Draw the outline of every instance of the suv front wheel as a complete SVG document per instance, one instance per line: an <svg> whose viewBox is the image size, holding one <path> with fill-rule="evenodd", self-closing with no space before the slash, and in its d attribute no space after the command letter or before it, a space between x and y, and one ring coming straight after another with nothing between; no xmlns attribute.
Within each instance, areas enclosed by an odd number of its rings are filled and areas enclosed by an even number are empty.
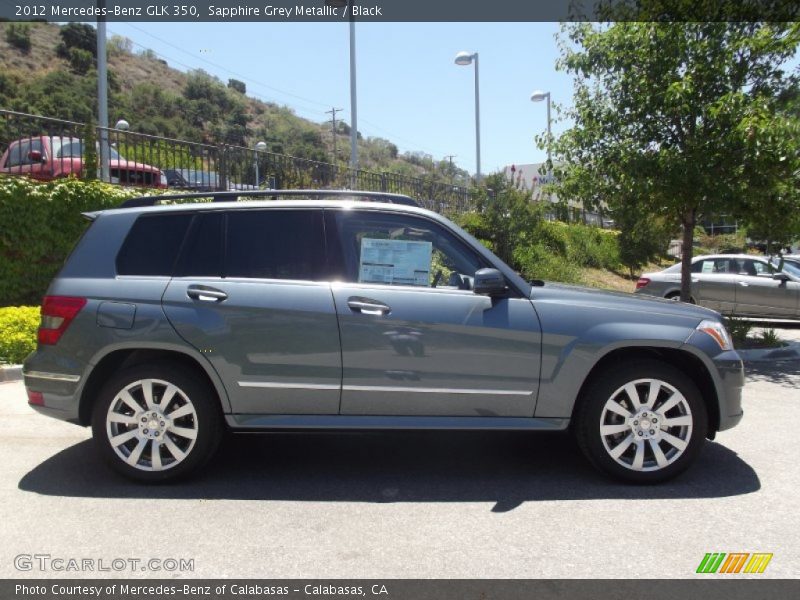
<svg viewBox="0 0 800 600"><path fill-rule="evenodd" d="M700 392L692 380L669 364L646 360L616 366L592 382L581 400L576 427L577 440L582 450L596 467L618 478L636 483L655 483L672 478L684 470L694 461L704 442L708 425L707 411Z"/></svg>
<svg viewBox="0 0 800 600"><path fill-rule="evenodd" d="M215 452L223 431L222 419L214 394L200 381L195 373L178 364L165 363L157 367L146 365L133 366L113 376L104 386L94 408L92 422L93 436L98 449L110 466L123 475L136 480L153 482L179 478L193 473L205 464Z"/></svg>

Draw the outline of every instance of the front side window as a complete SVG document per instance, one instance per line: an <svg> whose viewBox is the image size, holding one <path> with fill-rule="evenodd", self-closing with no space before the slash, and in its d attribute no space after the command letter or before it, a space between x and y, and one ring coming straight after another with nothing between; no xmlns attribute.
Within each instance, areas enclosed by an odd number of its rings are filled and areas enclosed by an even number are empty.
<svg viewBox="0 0 800 600"><path fill-rule="evenodd" d="M771 276L774 271L770 266L760 261L752 260L741 260L740 274L751 276Z"/></svg>
<svg viewBox="0 0 800 600"><path fill-rule="evenodd" d="M324 280L325 251L324 234L321 211L312 209L300 210L270 209L231 211L228 215L225 276L232 277L296 280Z"/></svg>
<svg viewBox="0 0 800 600"><path fill-rule="evenodd" d="M471 290L475 271L488 265L462 241L441 226L429 220L408 215L389 214L367 211L335 211L333 218L338 236L338 247L331 249L341 266L341 273L337 274L343 281L384 285Z"/></svg>

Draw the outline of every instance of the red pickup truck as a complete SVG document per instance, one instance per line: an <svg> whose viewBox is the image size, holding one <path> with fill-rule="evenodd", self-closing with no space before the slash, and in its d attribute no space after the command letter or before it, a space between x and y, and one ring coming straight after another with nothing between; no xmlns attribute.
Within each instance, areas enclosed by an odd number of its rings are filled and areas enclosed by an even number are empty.
<svg viewBox="0 0 800 600"><path fill-rule="evenodd" d="M80 138L44 135L20 139L10 143L0 159L0 173L19 174L26 175L39 180L50 180L71 175L81 176L84 164L83 159L84 144ZM110 148L109 170L111 182L125 185L163 188L167 188L167 178L158 168L147 164L130 161L121 156L114 148Z"/></svg>

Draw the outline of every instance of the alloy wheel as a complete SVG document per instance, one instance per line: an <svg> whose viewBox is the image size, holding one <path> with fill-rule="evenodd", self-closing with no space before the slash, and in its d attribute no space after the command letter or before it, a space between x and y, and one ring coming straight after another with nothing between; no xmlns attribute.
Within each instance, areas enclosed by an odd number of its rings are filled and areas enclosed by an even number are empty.
<svg viewBox="0 0 800 600"><path fill-rule="evenodd" d="M126 385L111 401L106 417L106 431L109 443L118 457L130 466L143 471L163 471L177 466L191 453L198 436L198 419L195 407L189 397L179 388L170 382L158 379L142 379Z"/></svg>

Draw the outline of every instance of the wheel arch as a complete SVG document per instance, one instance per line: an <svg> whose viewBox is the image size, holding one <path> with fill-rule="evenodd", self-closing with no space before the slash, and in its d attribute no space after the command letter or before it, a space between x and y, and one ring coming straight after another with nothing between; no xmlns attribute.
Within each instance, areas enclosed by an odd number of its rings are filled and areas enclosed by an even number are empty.
<svg viewBox="0 0 800 600"><path fill-rule="evenodd" d="M708 414L708 436L711 440L719 429L720 419L720 410L717 386L710 371L700 358L685 349L681 349L661 347L637 346L614 349L602 356L592 367L580 388L573 406L570 423L574 423L577 413L589 387L601 374L610 368L620 364L634 360L649 359L658 360L671 365L689 376L697 386L700 392Z"/></svg>
<svg viewBox="0 0 800 600"><path fill-rule="evenodd" d="M78 416L80 425L89 425L91 421L91 414L93 405L101 388L111 375L118 370L135 365L159 363L167 360L177 362L186 367L193 370L211 386L220 401L220 407L223 413L231 412L230 403L225 389L213 369L201 359L181 349L155 347L141 348L134 348L119 348L112 350L97 358L80 392Z"/></svg>

